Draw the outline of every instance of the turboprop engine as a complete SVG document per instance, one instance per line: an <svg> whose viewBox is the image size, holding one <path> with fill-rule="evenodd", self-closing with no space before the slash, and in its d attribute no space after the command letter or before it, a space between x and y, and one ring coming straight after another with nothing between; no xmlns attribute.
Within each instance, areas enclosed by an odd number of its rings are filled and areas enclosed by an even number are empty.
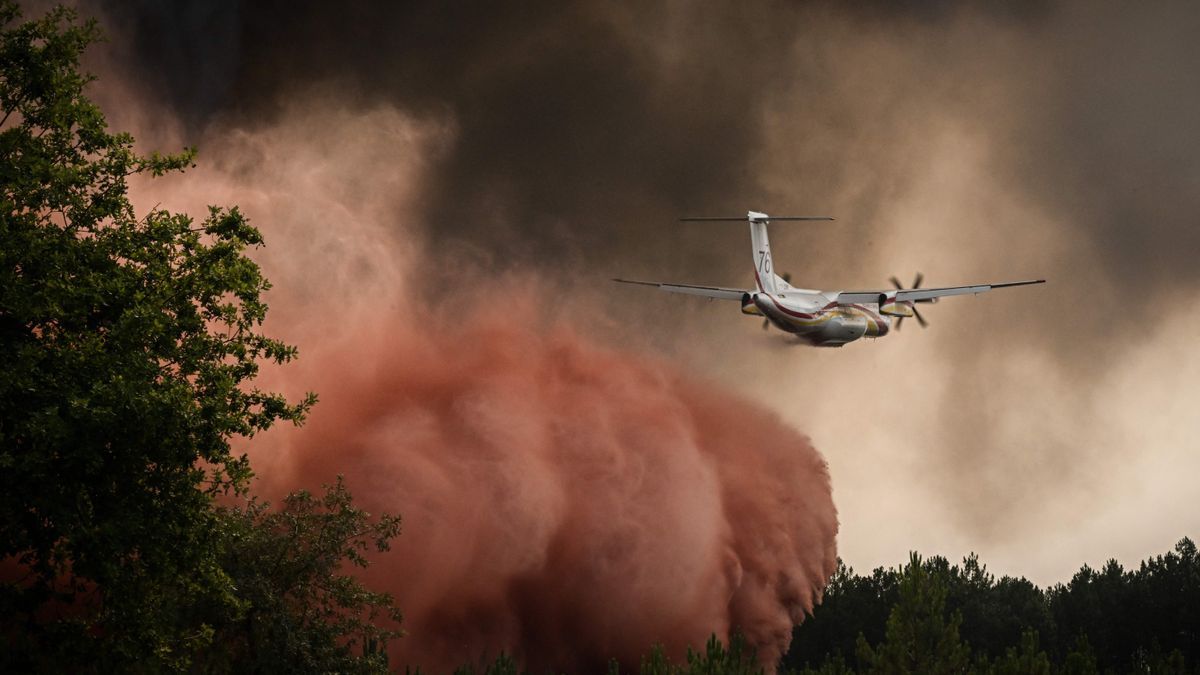
<svg viewBox="0 0 1200 675"><path fill-rule="evenodd" d="M741 301L741 313L758 316L764 316L755 303L755 299L753 295L749 293L743 293Z"/></svg>
<svg viewBox="0 0 1200 675"><path fill-rule="evenodd" d="M918 271L910 288L906 290L895 276L890 277L890 281L897 290L880 293L878 302L880 314L897 318L895 324L896 331L900 329L904 318L911 317L915 318L923 329L929 324L916 308L914 303L935 303L938 298L923 298L915 300L905 300L897 301L896 296L899 291L919 289L923 280L923 274Z"/></svg>
<svg viewBox="0 0 1200 675"><path fill-rule="evenodd" d="M896 301L896 291L880 293L878 304L879 306L879 313L885 315L895 317L914 317L914 312L913 303L910 301Z"/></svg>

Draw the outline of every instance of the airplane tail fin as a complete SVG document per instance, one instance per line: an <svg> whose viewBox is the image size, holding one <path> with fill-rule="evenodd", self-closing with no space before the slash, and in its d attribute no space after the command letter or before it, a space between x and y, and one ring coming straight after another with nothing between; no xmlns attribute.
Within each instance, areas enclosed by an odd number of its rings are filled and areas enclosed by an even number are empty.
<svg viewBox="0 0 1200 675"><path fill-rule="evenodd" d="M773 294L778 292L778 278L775 273L767 231L767 223L772 220L781 221L833 221L832 217L803 216L771 217L764 213L749 211L745 217L694 217L682 218L681 221L748 221L750 225L753 259L755 267L755 276L757 287L761 291Z"/></svg>

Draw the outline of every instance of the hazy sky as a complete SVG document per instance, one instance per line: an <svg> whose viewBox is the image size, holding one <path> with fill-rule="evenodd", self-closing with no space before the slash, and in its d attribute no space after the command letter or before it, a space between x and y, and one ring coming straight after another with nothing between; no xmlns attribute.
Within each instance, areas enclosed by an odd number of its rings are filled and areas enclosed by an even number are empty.
<svg viewBox="0 0 1200 675"><path fill-rule="evenodd" d="M345 139L412 133L420 142L379 145L368 161L385 167L390 149L404 148L403 174L371 172L350 188L348 200L396 194L397 237L415 237L478 284L494 274L533 273L560 290L544 311L590 321L598 340L665 356L681 367L764 403L809 437L829 462L840 520L839 554L856 569L900 563L911 548L956 558L975 550L994 572L1026 576L1040 584L1064 581L1084 561L1096 566L1112 555L1129 564L1199 533L1200 361L1196 356L1200 191L1200 6L1190 2L953 3L947 2L644 3L562 2L340 5L318 2L100 3L112 40L97 61L114 82L101 98L111 110L138 99L142 114L113 112L140 137L199 145L203 164L239 137L303 121L316 154L336 152ZM802 287L875 288L921 270L929 286L1046 277L1047 285L946 300L924 312L932 325L830 351L796 347L729 305L608 284L612 275L746 287L752 282L747 232L741 225L678 225L678 216L739 214L747 210L836 216L837 222L773 227L776 262ZM419 290L433 298L455 277L437 273Z"/></svg>

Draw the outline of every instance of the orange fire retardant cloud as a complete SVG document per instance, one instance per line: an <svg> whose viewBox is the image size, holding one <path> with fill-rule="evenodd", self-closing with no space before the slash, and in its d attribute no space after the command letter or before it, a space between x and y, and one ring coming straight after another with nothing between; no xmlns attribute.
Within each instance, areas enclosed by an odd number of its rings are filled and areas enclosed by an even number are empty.
<svg viewBox="0 0 1200 675"><path fill-rule="evenodd" d="M508 652L532 670L595 671L614 657L631 666L657 642L678 658L686 648L740 630L771 667L787 648L793 625L812 609L835 566L837 520L826 463L804 436L773 413L619 339L597 301L544 270L489 274L449 237L421 237L409 209L424 194L422 177L452 133L385 108L362 112L308 105L293 109L272 125L212 132L202 166L183 175L135 186L135 200L200 214L205 203L237 203L264 232L269 245L253 253L273 283L267 332L299 346L299 361L265 371L257 385L293 396L312 389L321 397L303 428L278 428L243 443L258 477L255 490L272 501L297 488L318 489L341 473L362 508L402 515L403 531L390 552L375 556L365 576L372 588L392 593L406 617L391 663L437 672Z"/></svg>
<svg viewBox="0 0 1200 675"><path fill-rule="evenodd" d="M508 652L533 669L597 669L613 656L631 665L657 641L674 655L740 629L767 664L773 664L790 642L792 626L812 609L835 566L836 515L825 462L803 435L781 422L773 413L646 357L591 342L576 327L539 321L534 291L511 288L504 304L456 308L452 316L388 316L307 353L289 372L323 396L308 424L268 442L276 469L261 477L267 493L328 481L340 472L365 509L403 514L405 529L389 554L379 555L366 575L372 586L393 593L406 615L395 663L447 668Z"/></svg>

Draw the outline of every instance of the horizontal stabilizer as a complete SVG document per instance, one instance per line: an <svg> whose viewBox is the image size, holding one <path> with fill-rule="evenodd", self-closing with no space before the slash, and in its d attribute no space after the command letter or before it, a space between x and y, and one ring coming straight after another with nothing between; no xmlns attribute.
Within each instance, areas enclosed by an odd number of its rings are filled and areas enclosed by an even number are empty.
<svg viewBox="0 0 1200 675"><path fill-rule="evenodd" d="M831 217L821 216L791 216L773 217L761 212L748 211L746 216L732 217L686 217L679 219L684 222L709 221L740 222L748 222L754 224L764 224L770 221L830 221L835 220Z"/></svg>
<svg viewBox="0 0 1200 675"><path fill-rule="evenodd" d="M690 222L721 221L725 222L786 221L833 221L835 218L822 216L789 216L785 217L773 216L766 216L766 214L754 214L762 217L749 217L745 216L737 217L687 217L678 219L682 222Z"/></svg>

